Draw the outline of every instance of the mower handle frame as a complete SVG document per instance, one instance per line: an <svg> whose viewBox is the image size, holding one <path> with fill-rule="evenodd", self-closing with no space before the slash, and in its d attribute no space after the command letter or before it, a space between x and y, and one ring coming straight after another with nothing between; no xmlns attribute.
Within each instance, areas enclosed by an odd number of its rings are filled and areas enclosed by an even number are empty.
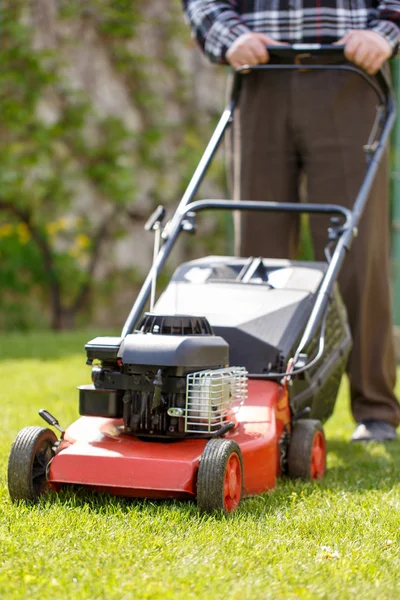
<svg viewBox="0 0 400 600"><path fill-rule="evenodd" d="M308 203L281 203L257 201L201 200L188 204L184 211L184 216L205 210L253 211L268 212L291 212L299 214L305 213L312 214L337 215L344 218L343 222L333 228L334 232L335 249L330 259L327 263L327 270L323 278L311 313L302 337L293 358L295 366L302 352L312 339L316 331L330 301L334 287L346 254L350 250L353 239L359 233L354 223L352 211L340 205L328 204L324 205Z"/></svg>
<svg viewBox="0 0 400 600"><path fill-rule="evenodd" d="M164 242L158 253L127 318L121 333L122 339L131 333L136 327L151 293L152 281L159 275L181 232L188 213L207 209L232 210L257 210L270 212L325 213L340 214L345 217L345 222L341 229L313 308L294 357L295 363L301 352L308 344L317 330L331 297L334 284L338 276L346 254L358 230L358 224L365 208L370 190L372 186L395 120L395 106L393 93L388 79L382 69L374 76L370 76L360 68L344 61L344 50L342 46L333 46L296 44L291 46L266 46L271 56L275 52L302 55L320 55L324 54L336 55L343 60L337 64L305 64L300 61L293 64L267 64L242 67L235 72L230 100L226 106L171 220L167 225L163 234ZM317 205L298 203L276 203L270 202L207 200L192 202L228 128L232 124L234 111L239 101L242 79L249 73L261 70L291 70L339 70L355 73L368 83L378 97L379 136L368 150L366 171L351 211L340 205Z"/></svg>

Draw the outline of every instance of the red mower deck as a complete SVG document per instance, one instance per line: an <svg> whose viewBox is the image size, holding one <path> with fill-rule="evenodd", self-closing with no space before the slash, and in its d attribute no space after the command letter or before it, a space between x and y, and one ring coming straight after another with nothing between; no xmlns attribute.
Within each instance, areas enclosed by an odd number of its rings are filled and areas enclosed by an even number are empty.
<svg viewBox="0 0 400 600"><path fill-rule="evenodd" d="M198 468L201 456L207 442L205 439L187 439L165 443L142 440L118 433L117 428L123 424L121 420L92 417L82 417L67 429L62 443L50 466L48 480L51 487L59 488L61 484L74 484L90 486L97 490L124 496L162 498L195 498ZM251 380L249 384L248 398L237 414L237 426L226 434L225 438L233 440L239 445L243 457L244 473L244 496L253 496L274 488L280 472L279 450L277 442L290 422L287 394L283 387L272 382Z"/></svg>

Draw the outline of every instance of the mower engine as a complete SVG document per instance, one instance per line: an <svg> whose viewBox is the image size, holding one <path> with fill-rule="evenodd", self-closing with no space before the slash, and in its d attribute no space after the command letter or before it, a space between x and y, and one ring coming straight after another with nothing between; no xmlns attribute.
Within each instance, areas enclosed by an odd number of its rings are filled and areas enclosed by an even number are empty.
<svg viewBox="0 0 400 600"><path fill-rule="evenodd" d="M147 437L211 437L220 435L235 425L235 413L246 397L247 389L247 373L244 367L228 367L229 346L222 337L215 336L206 318L176 315L170 316L146 314L136 332L123 338L96 338L85 346L89 364L92 364L92 386L80 386L80 414L123 419L124 433Z"/></svg>

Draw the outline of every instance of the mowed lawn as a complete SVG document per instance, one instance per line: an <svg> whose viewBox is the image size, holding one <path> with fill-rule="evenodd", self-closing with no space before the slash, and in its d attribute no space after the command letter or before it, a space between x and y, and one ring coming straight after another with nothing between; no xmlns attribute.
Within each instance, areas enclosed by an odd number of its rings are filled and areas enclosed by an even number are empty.
<svg viewBox="0 0 400 600"><path fill-rule="evenodd" d="M1 417L0 422L0 599L148 599L152 598L201 599L231 599L354 598L400 599L400 443L351 446L348 442L353 426L349 415L347 389L343 386L334 416L327 425L328 449L328 472L323 482L310 484L280 480L276 491L243 502L236 514L227 517L200 515L194 503L135 501L72 491L50 496L36 505L12 505L8 497L6 475L9 448L19 429L27 425L43 425L36 411L43 406L54 413L64 427L78 416L77 384L90 382L90 369L85 364L83 345L91 336L90 332L56 335L0 336Z"/></svg>

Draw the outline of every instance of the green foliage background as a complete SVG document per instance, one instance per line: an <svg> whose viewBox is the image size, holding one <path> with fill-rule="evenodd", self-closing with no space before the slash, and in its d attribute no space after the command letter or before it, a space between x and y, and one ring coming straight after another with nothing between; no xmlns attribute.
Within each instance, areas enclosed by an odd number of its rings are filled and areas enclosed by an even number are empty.
<svg viewBox="0 0 400 600"><path fill-rule="evenodd" d="M200 119L193 111L187 72L183 68L180 53L191 41L183 20L180 2L173 0L165 2L165 19L148 13L149 3L142 0L112 0L62 1L57 3L57 24L65 25L79 21L83 30L87 27L93 30L106 51L113 68L123 82L141 121L141 132L128 131L121 118L99 115L84 90L74 87L65 76L63 56L56 44L52 47L39 47L35 40L34 5L27 0L3 0L1 17L0 124L0 312L0 329L25 329L50 325L56 329L90 321L94 297L115 306L121 282L134 286L139 281L136 269L120 270L117 265L101 280L93 278L101 255L112 248L112 241L127 235L132 218L143 221L157 204L175 202L192 172L211 129L211 122ZM78 185L83 179L93 190L105 217L100 223L79 202ZM160 59L156 62L135 42L139 29L144 21L158 46ZM153 84L156 79L165 81L170 103L179 108L181 122L179 129L168 117L168 102L156 92ZM141 178L144 173L153 180L151 206L136 211L135 203L141 192ZM40 113L40 103L47 94L56 99L58 114L55 120L43 119ZM211 178L221 182L221 169L217 168ZM171 169L176 173L175 183L170 182ZM94 133L92 138L86 134L89 126Z"/></svg>

